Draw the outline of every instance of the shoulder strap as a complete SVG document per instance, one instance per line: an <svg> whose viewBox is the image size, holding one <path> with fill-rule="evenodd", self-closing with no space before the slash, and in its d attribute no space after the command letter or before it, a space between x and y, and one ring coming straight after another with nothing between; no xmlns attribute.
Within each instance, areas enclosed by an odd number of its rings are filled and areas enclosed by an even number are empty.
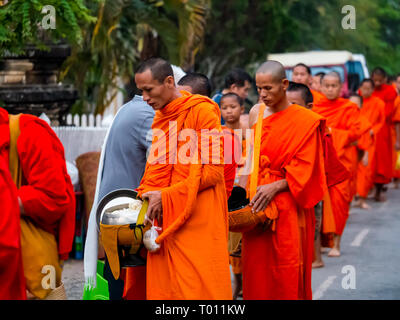
<svg viewBox="0 0 400 320"><path fill-rule="evenodd" d="M16 115L9 115L10 140L9 157L9 167L11 175L13 180L17 186L17 188L21 188L22 178L22 169L20 166L19 158L17 148L17 142L20 132L19 122L21 114Z"/></svg>
<svg viewBox="0 0 400 320"><path fill-rule="evenodd" d="M257 189L258 179L259 165L260 153L261 139L262 123L264 115L264 112L266 107L264 103L263 102L260 106L255 131L255 135L253 153L252 157L253 161L253 169L252 173L250 177L250 200L255 196Z"/></svg>

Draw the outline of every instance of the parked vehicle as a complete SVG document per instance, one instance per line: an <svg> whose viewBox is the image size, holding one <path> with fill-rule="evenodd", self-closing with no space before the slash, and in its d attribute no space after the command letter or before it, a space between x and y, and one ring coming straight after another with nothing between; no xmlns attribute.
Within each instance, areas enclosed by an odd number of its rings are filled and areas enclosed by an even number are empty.
<svg viewBox="0 0 400 320"><path fill-rule="evenodd" d="M342 96L347 97L352 92L357 90L361 81L365 78L369 78L369 72L367 67L366 60L363 54L355 54L348 51L308 51L306 52L278 53L268 55L267 59L281 62L285 67L288 79L291 80L292 77L293 67L299 63L303 63L309 66L313 75L314 75L320 72L326 72L335 71L339 73L343 83Z"/></svg>

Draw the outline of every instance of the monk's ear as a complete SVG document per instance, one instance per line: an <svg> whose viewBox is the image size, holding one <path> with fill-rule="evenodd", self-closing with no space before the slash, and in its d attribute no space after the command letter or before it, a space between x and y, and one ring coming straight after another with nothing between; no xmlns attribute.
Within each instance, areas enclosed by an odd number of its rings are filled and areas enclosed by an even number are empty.
<svg viewBox="0 0 400 320"><path fill-rule="evenodd" d="M313 107L313 103L311 102L307 104L307 109L312 109Z"/></svg>
<svg viewBox="0 0 400 320"><path fill-rule="evenodd" d="M241 106L241 114L244 114L245 110L244 106Z"/></svg>
<svg viewBox="0 0 400 320"><path fill-rule="evenodd" d="M282 80L282 85L284 90L286 91L288 88L289 84L289 80L285 78L285 79Z"/></svg>
<svg viewBox="0 0 400 320"><path fill-rule="evenodd" d="M167 86L173 88L171 87L175 87L175 82L173 76L167 76L164 80L164 84L167 85Z"/></svg>

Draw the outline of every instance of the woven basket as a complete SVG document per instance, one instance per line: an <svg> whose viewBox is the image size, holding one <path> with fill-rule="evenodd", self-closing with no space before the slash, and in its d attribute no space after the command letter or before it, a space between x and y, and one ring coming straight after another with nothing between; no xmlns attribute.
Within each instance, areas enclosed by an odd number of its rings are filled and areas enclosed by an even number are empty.
<svg viewBox="0 0 400 320"><path fill-rule="evenodd" d="M61 283L61 285L50 292L44 300L67 300L66 291L63 283Z"/></svg>

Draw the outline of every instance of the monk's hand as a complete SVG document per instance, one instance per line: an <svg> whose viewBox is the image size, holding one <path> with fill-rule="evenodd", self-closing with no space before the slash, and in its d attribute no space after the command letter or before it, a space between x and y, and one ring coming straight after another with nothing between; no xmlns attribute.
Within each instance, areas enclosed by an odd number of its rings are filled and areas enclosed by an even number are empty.
<svg viewBox="0 0 400 320"><path fill-rule="evenodd" d="M270 183L272 184L268 184L257 187L256 195L254 196L249 205L252 207L252 212L257 212L265 210L265 209L275 196L278 191L278 190L275 183Z"/></svg>
<svg viewBox="0 0 400 320"><path fill-rule="evenodd" d="M264 185L258 186L257 189L256 194L250 202L249 206L253 207L251 212L257 212L265 210L268 205L278 193L289 190L288 185L286 179L282 179L272 183Z"/></svg>
<svg viewBox="0 0 400 320"><path fill-rule="evenodd" d="M157 219L157 221L161 223L162 215L162 202L161 191L151 191L144 193L142 196L143 199L147 199L149 203L149 204L146 215L148 220L152 221L153 219Z"/></svg>

